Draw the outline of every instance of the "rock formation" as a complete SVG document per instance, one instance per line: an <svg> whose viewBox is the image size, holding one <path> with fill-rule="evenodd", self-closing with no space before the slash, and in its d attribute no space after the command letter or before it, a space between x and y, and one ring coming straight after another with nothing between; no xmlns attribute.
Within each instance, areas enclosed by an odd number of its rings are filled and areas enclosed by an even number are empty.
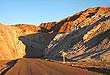
<svg viewBox="0 0 110 75"><path fill-rule="evenodd" d="M45 57L51 59L53 59L61 57L60 55L60 51L62 50L66 51L68 55L66 56L68 60L69 59L70 59L74 61L87 61L87 59L91 60L93 59L97 60L110 61L110 7L98 7L94 8L90 8L84 11L82 11L72 16L70 16L64 19L57 23L58 24L54 27L56 28L55 32L58 31L58 33L53 40L52 40L47 48L45 53L46 53ZM62 35L62 37L57 37L60 35ZM107 56L109 58L104 58ZM61 33L62 32L64 33Z"/></svg>
<svg viewBox="0 0 110 75"><path fill-rule="evenodd" d="M25 57L25 45L22 43L23 42L18 39L20 32L20 30L18 28L14 27L7 26L2 24L0 24L0 60L11 60L16 59L23 58L24 55Z"/></svg>
<svg viewBox="0 0 110 75"><path fill-rule="evenodd" d="M50 22L46 23L41 23L39 27L41 28L41 32L53 32L53 27L57 25L55 24L58 22Z"/></svg>
<svg viewBox="0 0 110 75"><path fill-rule="evenodd" d="M84 11L82 11L66 18L65 18L58 22L54 22L42 23L38 26L31 25L27 24L19 24L15 25L7 26L0 24L0 59L16 59L24 57L43 57L51 59L54 59L61 58L60 53L61 50L63 50L68 53L67 54L66 58L75 61L82 61L93 60L106 61L110 61L110 7L97 7L93 8L89 8ZM23 41L23 45L22 43Z"/></svg>
<svg viewBox="0 0 110 75"><path fill-rule="evenodd" d="M73 15L63 19L64 20L62 20L58 22L54 22L44 23L40 25L41 27L46 29L50 31L51 33L51 31L58 32L68 32L74 29L74 28L78 28L77 29L81 27L79 27L78 26L79 23L83 25L80 26L82 27L86 25L90 25L89 24L93 23L93 21L97 21L95 20L101 18L101 16L103 16L106 12L110 11L110 7L97 7L95 8L89 8L84 11L82 11ZM77 27L74 27L75 26Z"/></svg>
<svg viewBox="0 0 110 75"><path fill-rule="evenodd" d="M42 29L42 26L44 26L42 23L40 26L36 26L27 24L18 24L16 25L12 25L12 27L16 27L20 29L21 31L20 35L19 36L19 40L21 40L26 47L25 49L26 53L27 54L23 57L29 57L33 58L38 57L43 57L44 55L45 48L46 48L49 43L53 38L55 34L53 33L48 33Z"/></svg>

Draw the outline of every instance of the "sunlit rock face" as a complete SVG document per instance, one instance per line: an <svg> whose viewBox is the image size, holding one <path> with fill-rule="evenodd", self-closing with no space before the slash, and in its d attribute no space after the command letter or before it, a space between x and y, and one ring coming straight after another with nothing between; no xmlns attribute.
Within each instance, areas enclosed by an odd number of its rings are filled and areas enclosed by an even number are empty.
<svg viewBox="0 0 110 75"><path fill-rule="evenodd" d="M41 23L40 26L41 27L44 29L49 31L50 32L60 32L58 33L64 32L68 32L72 30L81 28L85 26L86 24L86 26L91 24L95 22L93 21L95 21L100 18L102 17L100 16L103 16L106 12L110 11L110 7L98 7L94 8L89 8L85 10L78 13L71 15L73 16L67 16L69 17L65 18L58 22L51 22L45 23ZM81 24L80 26L78 25Z"/></svg>
<svg viewBox="0 0 110 75"><path fill-rule="evenodd" d="M38 26L41 28L41 32L53 32L55 30L53 28L56 26L57 22L50 22L46 23L42 23Z"/></svg>
<svg viewBox="0 0 110 75"><path fill-rule="evenodd" d="M38 26L30 24L16 24L11 26L16 27L23 30L24 32L28 31L32 32L36 32L42 29Z"/></svg>
<svg viewBox="0 0 110 75"><path fill-rule="evenodd" d="M25 45L22 43L23 42L18 39L20 33L20 29L16 28L17 27L12 27L1 24L0 25L0 60L11 60L16 59L23 58L24 55L25 57Z"/></svg>

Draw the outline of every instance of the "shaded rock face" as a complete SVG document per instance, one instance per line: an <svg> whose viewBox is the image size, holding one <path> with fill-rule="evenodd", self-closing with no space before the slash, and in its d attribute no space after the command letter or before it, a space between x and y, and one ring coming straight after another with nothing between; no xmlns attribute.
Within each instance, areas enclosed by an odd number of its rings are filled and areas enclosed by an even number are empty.
<svg viewBox="0 0 110 75"><path fill-rule="evenodd" d="M48 33L42 30L43 29L39 26L37 26L26 24L16 24L18 25L13 25L10 27L16 27L22 31L20 33L18 39L23 42L23 44L27 47L25 49L26 55L23 57L34 58L39 57L37 58L45 56L44 55L45 49L49 43L53 38L55 35L54 33Z"/></svg>
<svg viewBox="0 0 110 75"><path fill-rule="evenodd" d="M20 31L20 30L14 27L6 26L2 24L0 24L0 60L11 60L21 58L24 56L25 56L25 46L22 42L22 40L21 42L18 38Z"/></svg>
<svg viewBox="0 0 110 75"><path fill-rule="evenodd" d="M55 37L50 43L46 50L45 55L46 58L53 59L60 57L60 51L63 50L67 52L67 58L76 61L87 61L88 59L91 60L93 59L98 60L110 61L110 56L109 58L110 52L110 7L106 8L107 7L98 7L96 8L90 8L84 11L78 13L72 16L66 18L62 20L55 26L56 30L55 33L56 31L60 32L64 32L62 33L64 34L60 33L57 35ZM60 38L57 36L62 35L62 37ZM57 26L61 28L57 29ZM108 56L107 57L107 58L104 57ZM76 16L77 14L77 18Z"/></svg>
<svg viewBox="0 0 110 75"><path fill-rule="evenodd" d="M32 58L40 58L44 57L45 49L52 39L53 39L54 35L54 34L45 33L37 32L39 33L29 34L24 36L20 36L19 38L23 43L26 47L26 53L25 57Z"/></svg>

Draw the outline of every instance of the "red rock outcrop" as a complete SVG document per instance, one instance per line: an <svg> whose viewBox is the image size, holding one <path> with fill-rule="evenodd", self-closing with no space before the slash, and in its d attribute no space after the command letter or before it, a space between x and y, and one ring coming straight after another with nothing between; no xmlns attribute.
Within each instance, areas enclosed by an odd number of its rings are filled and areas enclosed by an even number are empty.
<svg viewBox="0 0 110 75"><path fill-rule="evenodd" d="M51 31L56 32L68 32L72 30L73 29L74 29L73 25L74 26L86 20L86 19L90 19L88 21L92 19L90 18L94 17L98 17L99 18L107 12L110 11L110 7L97 7L95 8L88 8L87 10L83 11L80 12L66 18L58 22L54 22L46 23L41 24L40 27L44 28L50 31L51 33ZM88 23L83 23L86 24L90 24L90 23L86 21ZM91 22L93 21L89 21Z"/></svg>
<svg viewBox="0 0 110 75"><path fill-rule="evenodd" d="M41 23L39 27L41 28L41 32L52 32L53 30L54 25L55 26L57 22L50 22L46 23Z"/></svg>
<svg viewBox="0 0 110 75"><path fill-rule="evenodd" d="M103 14L104 14L109 11L110 11L110 8L102 7L98 7L94 8L89 8L86 10L78 13L72 16L70 16L64 19L63 21L64 23L63 24L59 30L59 32L69 32L75 24L78 24L84 21L85 19L90 18L93 16L95 17L96 15L96 17L99 16L99 17ZM64 21L64 20L65 20L66 21ZM61 22L62 22L62 21L61 20ZM59 23L58 22L58 24L59 24ZM56 26L57 26L57 25L56 24Z"/></svg>
<svg viewBox="0 0 110 75"><path fill-rule="evenodd" d="M19 28L23 30L23 31L27 31L25 30L29 31L36 32L42 29L38 26L33 25L29 24L15 24L17 25L12 25Z"/></svg>

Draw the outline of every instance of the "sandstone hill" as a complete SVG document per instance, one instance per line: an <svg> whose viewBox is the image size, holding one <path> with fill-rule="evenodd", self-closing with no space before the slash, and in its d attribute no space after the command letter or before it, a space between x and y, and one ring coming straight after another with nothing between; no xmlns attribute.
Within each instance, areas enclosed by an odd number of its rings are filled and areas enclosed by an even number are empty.
<svg viewBox="0 0 110 75"><path fill-rule="evenodd" d="M0 31L1 30L0 34L0 38L1 38L3 42L0 41L1 42L0 47L1 48L0 55L1 59L22 58L20 57L44 57L50 59L60 59L61 57L60 51L63 50L68 53L67 54L66 58L68 59L71 59L73 61L78 61L97 60L110 61L110 7L96 7L94 8L89 8L85 10L68 17L63 19L62 20L58 22L54 22L42 23L38 26L31 25L27 24L19 24L15 25L7 26L1 24ZM20 40L20 46L16 48L18 40L19 42ZM3 40L1 37L2 37L6 40ZM5 28L3 30L1 27ZM25 44L25 48L24 46Z"/></svg>
<svg viewBox="0 0 110 75"><path fill-rule="evenodd" d="M22 57L25 56L25 45L22 43L23 42L18 39L20 33L20 29L16 28L17 27L12 27L1 24L0 25L0 60L11 60L20 58L24 58Z"/></svg>

